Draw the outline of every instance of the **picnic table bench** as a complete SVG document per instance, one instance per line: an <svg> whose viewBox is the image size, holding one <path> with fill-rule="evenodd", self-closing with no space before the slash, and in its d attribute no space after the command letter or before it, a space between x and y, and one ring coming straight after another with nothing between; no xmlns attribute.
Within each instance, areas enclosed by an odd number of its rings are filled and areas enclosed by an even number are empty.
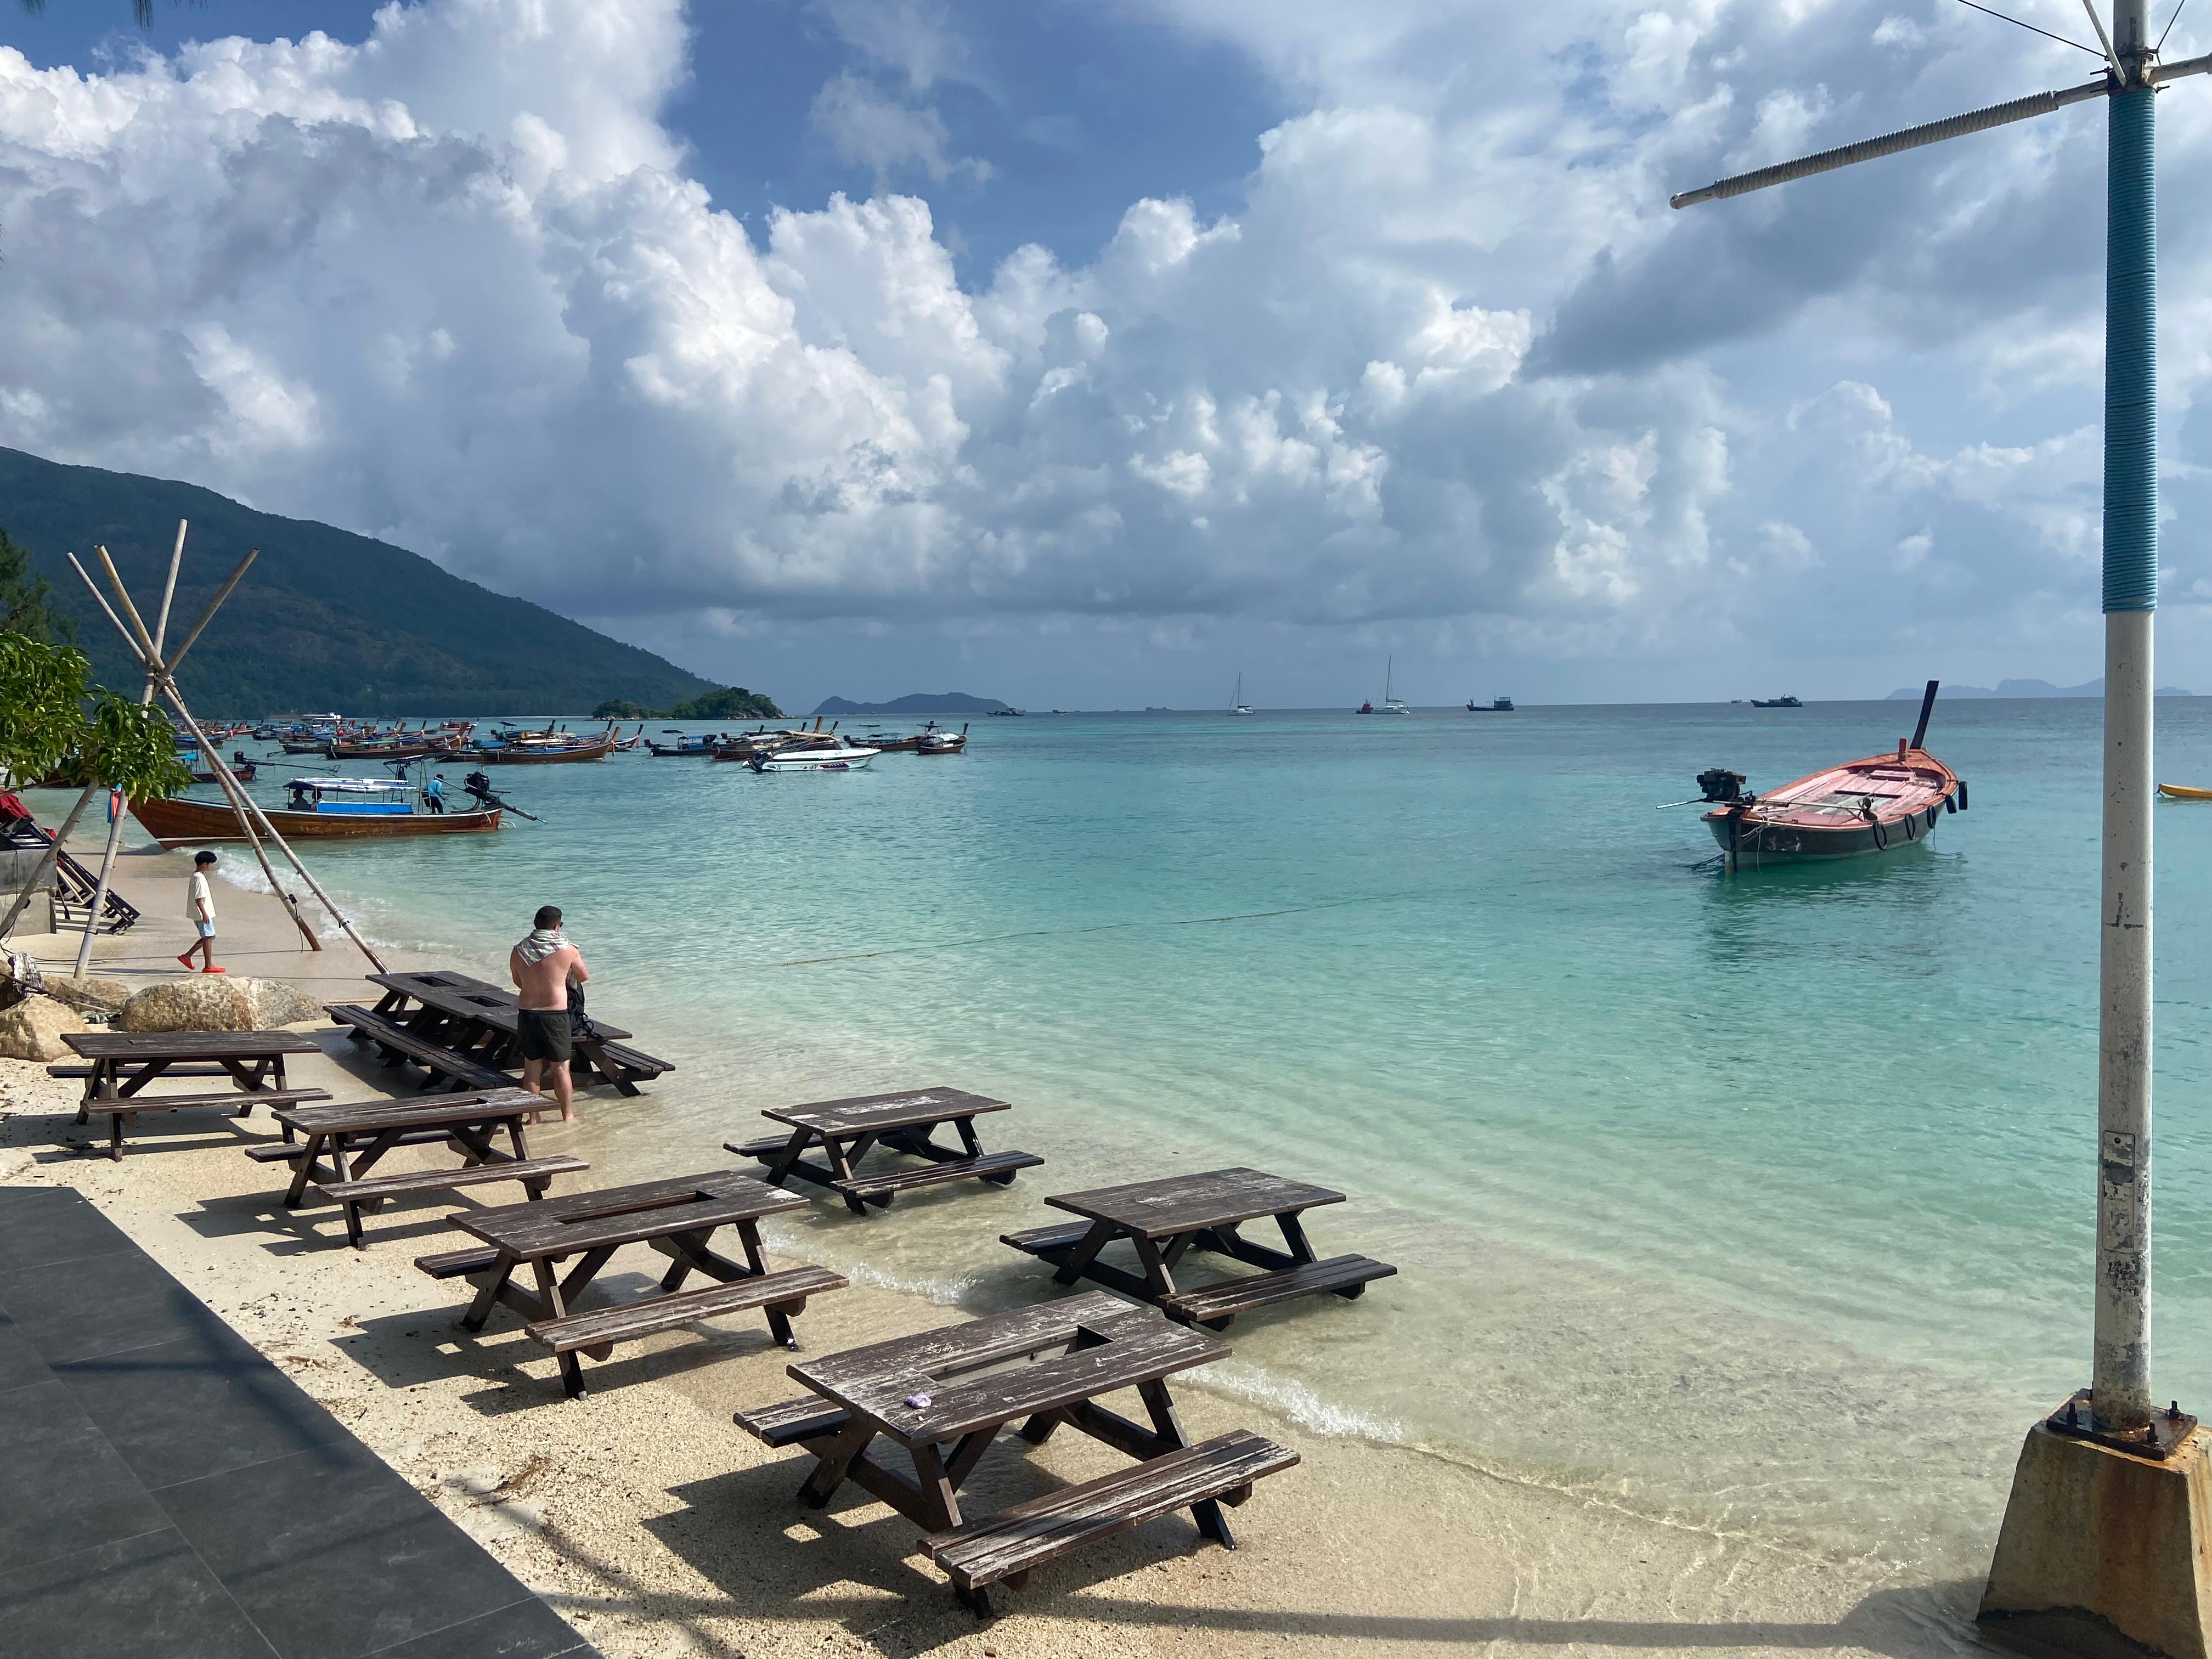
<svg viewBox="0 0 2212 1659"><path fill-rule="evenodd" d="M925 1528L921 1548L948 1573L960 1601L988 1617L992 1583L1020 1589L1041 1564L1175 1510L1189 1508L1203 1537L1235 1547L1222 1504L1241 1504L1257 1480L1297 1463L1297 1454L1244 1431L1190 1444L1168 1393L1168 1376L1229 1356L1227 1347L1099 1291L787 1365L810 1392L798 1399L734 1414L736 1422L769 1446L802 1445L817 1461L799 1492L802 1501L820 1508L848 1480ZM957 1493L1002 1429L1018 1421L1023 1441L1040 1444L1064 1424L1138 1460L1133 1467L974 1520L963 1518ZM1151 1426L1097 1403L1102 1395L1135 1389ZM905 1450L913 1477L867 1455L878 1436Z"/></svg>
<svg viewBox="0 0 2212 1659"><path fill-rule="evenodd" d="M468 1090L500 1086L520 1066L517 1003L514 993L454 970L368 975L385 994L371 1009L350 1004L325 1005L333 1019L350 1028L354 1041L374 1043L392 1065L410 1060L434 1073L428 1086ZM674 1069L673 1065L621 1042L632 1033L593 1018L590 1031L574 1032L572 1076L578 1086L588 1086L595 1078L632 1097L641 1092L636 1084Z"/></svg>
<svg viewBox="0 0 2212 1659"><path fill-rule="evenodd" d="M144 1113L230 1107L243 1119L257 1103L274 1107L330 1097L320 1089L289 1090L284 1060L289 1054L319 1053L317 1044L302 1035L280 1030L131 1033L108 1031L62 1033L62 1040L82 1059L85 1085L76 1121L85 1125L95 1113L108 1117L110 1158L120 1161L126 1131ZM148 1085L167 1075L194 1076L228 1075L237 1086L233 1091L186 1095L145 1095ZM77 1073L75 1066L52 1069L64 1075Z"/></svg>
<svg viewBox="0 0 2212 1659"><path fill-rule="evenodd" d="M1175 1320L1222 1330L1241 1311L1324 1291L1355 1300L1370 1281L1396 1274L1395 1267L1356 1254L1317 1260L1299 1218L1306 1209L1345 1201L1343 1194L1245 1168L1233 1168L1048 1197L1044 1202L1084 1219L1002 1235L1000 1242L1054 1264L1056 1282L1067 1285L1086 1277L1156 1304ZM1267 1271L1185 1290L1175 1283L1175 1267L1194 1249L1222 1255ZM1274 1219L1286 1249L1278 1250L1243 1237L1240 1224L1260 1218ZM1133 1245L1143 1273L1136 1273L1099 1259L1102 1249L1120 1238Z"/></svg>
<svg viewBox="0 0 2212 1659"><path fill-rule="evenodd" d="M732 1172L714 1172L590 1192L453 1217L452 1224L481 1241L481 1248L419 1257L416 1267L439 1279L487 1272L460 1323L471 1331L482 1329L495 1306L504 1304L523 1315L528 1334L557 1355L565 1393L573 1399L586 1394L578 1352L605 1361L615 1345L720 1315L763 1309L772 1339L787 1349L798 1346L790 1323L811 1296L848 1287L844 1277L815 1266L769 1272L758 1237L758 1218L805 1206L805 1200ZM579 1314L572 1305L618 1249L641 1243L672 1260L656 1296ZM708 1248L714 1231L733 1224L744 1247L742 1265ZM535 1278L535 1294L514 1282L517 1271L527 1265ZM695 1271L716 1283L685 1292L682 1284ZM580 1259L562 1276L555 1267L572 1255Z"/></svg>
<svg viewBox="0 0 2212 1659"><path fill-rule="evenodd" d="M543 1199L555 1176L587 1171L588 1163L569 1155L532 1158L526 1143L525 1116L544 1105L540 1097L514 1087L477 1095L278 1108L273 1114L287 1132L283 1144L249 1148L249 1155L267 1161L282 1157L295 1164L283 1203L296 1209L311 1192L342 1207L349 1241L356 1249L366 1248L361 1218L394 1198L512 1181L520 1182L532 1202ZM446 1144L462 1155L459 1165L372 1176L369 1170L396 1146ZM503 1133L510 1149L502 1152L493 1143Z"/></svg>
<svg viewBox="0 0 2212 1659"><path fill-rule="evenodd" d="M785 1132L751 1140L726 1142L726 1150L766 1164L763 1180L778 1187L794 1176L838 1192L853 1212L862 1215L869 1206L888 1208L900 1192L972 1177L1000 1186L1011 1183L1020 1169L1042 1164L1041 1157L1021 1152L984 1152L973 1126L976 1115L1012 1109L1008 1103L954 1089L936 1086L763 1111L763 1116L790 1127ZM923 1160L920 1166L860 1173L856 1165L877 1146ZM962 1143L958 1149L939 1146L933 1138L938 1126L950 1123ZM828 1164L809 1161L803 1154L820 1147Z"/></svg>

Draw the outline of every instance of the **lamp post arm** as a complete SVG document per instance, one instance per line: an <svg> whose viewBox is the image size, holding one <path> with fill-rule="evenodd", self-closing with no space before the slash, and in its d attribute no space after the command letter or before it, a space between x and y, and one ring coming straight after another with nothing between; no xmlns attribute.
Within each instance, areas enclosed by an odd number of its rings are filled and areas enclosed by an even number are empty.
<svg viewBox="0 0 2212 1659"><path fill-rule="evenodd" d="M1729 178L1671 198L1670 205L1677 209L1733 197L2041 115L2108 94L2111 82L2102 77L2074 88L2048 91L1908 128Z"/></svg>

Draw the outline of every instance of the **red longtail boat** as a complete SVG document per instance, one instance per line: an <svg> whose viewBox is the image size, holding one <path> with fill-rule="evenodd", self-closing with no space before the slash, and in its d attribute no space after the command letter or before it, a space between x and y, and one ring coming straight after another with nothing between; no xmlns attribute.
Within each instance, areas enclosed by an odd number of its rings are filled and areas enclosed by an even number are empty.
<svg viewBox="0 0 2212 1659"><path fill-rule="evenodd" d="M1705 800L1714 805L1703 817L1731 869L1860 856L1917 844L1930 837L1945 813L1966 810L1969 796L1966 782L1923 747L1939 684L1930 680L1926 687L1916 733L1890 752L1840 763L1763 793L1746 792L1742 775L1714 768L1698 779Z"/></svg>

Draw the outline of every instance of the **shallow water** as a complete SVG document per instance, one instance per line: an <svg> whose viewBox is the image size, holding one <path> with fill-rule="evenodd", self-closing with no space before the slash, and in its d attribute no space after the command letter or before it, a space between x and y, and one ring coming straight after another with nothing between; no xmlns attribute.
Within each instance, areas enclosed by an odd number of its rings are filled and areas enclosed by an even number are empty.
<svg viewBox="0 0 2212 1659"><path fill-rule="evenodd" d="M1717 763L1766 786L1896 742L1917 712L1910 704L1536 708L1506 716L1109 716L978 720L969 754L948 761L887 756L865 774L761 777L739 766L623 755L600 765L504 769L498 784L544 821L487 838L322 850L315 868L381 938L491 969L539 902L559 902L594 969L591 1006L682 1066L643 1099L591 1098L584 1145L599 1180L726 1164L720 1141L763 1133L763 1106L946 1082L1018 1103L985 1137L1048 1158L1011 1188L940 1190L862 1223L822 1205L781 1235L798 1254L978 1308L1035 1297L1045 1273L995 1236L1050 1218L1040 1194L1163 1172L1245 1163L1341 1188L1352 1201L1307 1218L1317 1249L1375 1254L1402 1269L1357 1303L1310 1304L1239 1320L1216 1382L1285 1404L1316 1429L1423 1441L1476 1462L1683 1517L1955 1574L1984 1565L2021 1436L2035 1411L2087 1381L2093 1167L2098 718L2092 701L1942 706L1930 745L1971 781L1973 809L1918 847L1862 864L1723 877L1693 810L1653 812ZM2160 809L2159 1390L2199 1402L2212 1351L2211 1139L2203 1132L2210 806ZM2212 702L2160 703L2161 776L2212 783Z"/></svg>

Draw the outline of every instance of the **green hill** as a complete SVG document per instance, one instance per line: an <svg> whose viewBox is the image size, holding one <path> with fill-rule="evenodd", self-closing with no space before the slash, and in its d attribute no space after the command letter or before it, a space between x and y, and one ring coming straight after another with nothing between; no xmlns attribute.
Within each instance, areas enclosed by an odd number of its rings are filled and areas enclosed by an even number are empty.
<svg viewBox="0 0 2212 1659"><path fill-rule="evenodd" d="M178 673L197 712L213 717L325 710L387 715L546 714L586 710L611 697L661 708L716 690L711 682L526 601L496 594L399 548L318 523L264 514L198 486L52 462L0 447L0 526L31 550L33 568L53 584L57 608L69 612L102 681L123 689L140 684L140 675L63 556L74 551L99 580L93 544L106 544L150 627L179 517L191 523L172 630L187 629L248 547L261 554Z"/></svg>

